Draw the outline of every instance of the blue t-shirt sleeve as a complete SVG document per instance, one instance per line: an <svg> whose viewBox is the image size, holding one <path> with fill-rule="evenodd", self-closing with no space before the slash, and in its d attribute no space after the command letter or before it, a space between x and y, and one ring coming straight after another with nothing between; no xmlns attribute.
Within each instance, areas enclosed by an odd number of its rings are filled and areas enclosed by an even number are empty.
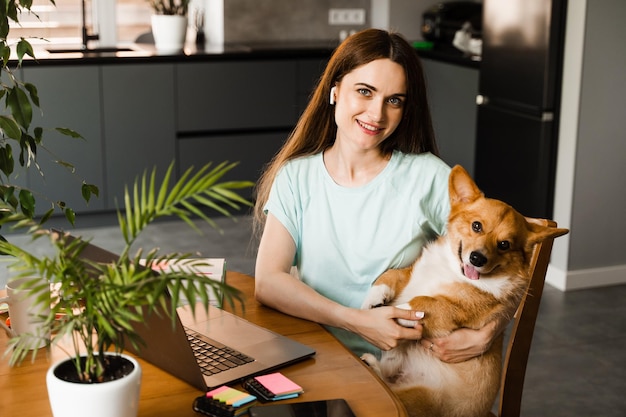
<svg viewBox="0 0 626 417"><path fill-rule="evenodd" d="M281 169L275 178L267 201L264 207L265 214L271 213L285 227L292 237L297 247L299 242L298 233L298 222L300 202L298 202L299 192L297 185L287 166Z"/></svg>

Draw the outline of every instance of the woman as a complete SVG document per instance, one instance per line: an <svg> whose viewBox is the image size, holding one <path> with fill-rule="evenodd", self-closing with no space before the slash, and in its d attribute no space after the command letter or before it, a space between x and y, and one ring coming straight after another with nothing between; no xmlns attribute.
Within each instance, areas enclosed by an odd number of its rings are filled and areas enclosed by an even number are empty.
<svg viewBox="0 0 626 417"><path fill-rule="evenodd" d="M506 323L492 323L480 331L460 330L445 338L434 340L421 340L422 328L418 321L424 313L387 306L370 310L359 309L372 282L386 269L406 267L414 261L425 243L445 231L449 209L447 184L450 167L438 159L421 65L415 52L401 36L376 29L369 29L351 36L336 49L308 105L296 127L259 182L255 214L256 225L263 228L256 264L256 298L262 303L289 314L322 323L357 355L391 349L404 339L419 341L443 360L458 361L482 354ZM415 321L414 328L402 327L395 322L399 318ZM296 265L298 277L290 273Z"/></svg>

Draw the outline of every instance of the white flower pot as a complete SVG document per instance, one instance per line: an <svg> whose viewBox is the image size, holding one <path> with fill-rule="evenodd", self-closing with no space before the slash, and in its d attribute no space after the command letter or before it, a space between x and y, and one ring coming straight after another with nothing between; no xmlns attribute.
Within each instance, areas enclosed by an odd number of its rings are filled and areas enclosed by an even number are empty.
<svg viewBox="0 0 626 417"><path fill-rule="evenodd" d="M186 16L174 15L152 15L151 20L152 31L157 51L161 53L175 53L183 50L186 38L188 20Z"/></svg>
<svg viewBox="0 0 626 417"><path fill-rule="evenodd" d="M49 398L54 417L136 417L138 413L140 388L142 371L138 362L130 356L122 354L122 356L131 362L134 366L133 372L120 379L106 382L89 384L68 382L58 378L54 373L57 367L70 359L62 360L52 365L47 372L46 379Z"/></svg>

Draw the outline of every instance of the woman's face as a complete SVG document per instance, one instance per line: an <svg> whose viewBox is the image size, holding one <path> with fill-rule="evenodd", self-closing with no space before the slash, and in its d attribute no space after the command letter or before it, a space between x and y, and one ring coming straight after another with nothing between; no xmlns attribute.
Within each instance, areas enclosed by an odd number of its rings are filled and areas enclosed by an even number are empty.
<svg viewBox="0 0 626 417"><path fill-rule="evenodd" d="M347 142L359 150L366 150L376 148L388 137L393 133L402 119L404 103L406 99L406 79L403 67L388 59L378 59L361 66L346 74L336 86L335 97L335 119L337 126L337 141Z"/></svg>

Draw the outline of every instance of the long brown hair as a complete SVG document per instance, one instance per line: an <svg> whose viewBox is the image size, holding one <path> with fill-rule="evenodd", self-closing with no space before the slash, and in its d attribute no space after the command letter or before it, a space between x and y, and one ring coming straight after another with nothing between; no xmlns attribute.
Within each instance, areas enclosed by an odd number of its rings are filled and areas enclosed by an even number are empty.
<svg viewBox="0 0 626 417"><path fill-rule="evenodd" d="M366 29L349 37L337 47L317 85L307 106L294 129L281 149L268 165L257 185L254 215L258 233L264 221L263 208L267 201L272 184L280 168L288 161L297 157L319 153L332 146L335 140L337 129L334 118L334 107L329 103L330 89L347 74L356 68L378 59L389 59L403 67L406 78L407 94L403 109L403 117L397 128L380 146L383 154L388 155L397 150L407 153L417 153L430 152L438 156L438 149L435 141L422 66L415 51L401 35L377 29Z"/></svg>

